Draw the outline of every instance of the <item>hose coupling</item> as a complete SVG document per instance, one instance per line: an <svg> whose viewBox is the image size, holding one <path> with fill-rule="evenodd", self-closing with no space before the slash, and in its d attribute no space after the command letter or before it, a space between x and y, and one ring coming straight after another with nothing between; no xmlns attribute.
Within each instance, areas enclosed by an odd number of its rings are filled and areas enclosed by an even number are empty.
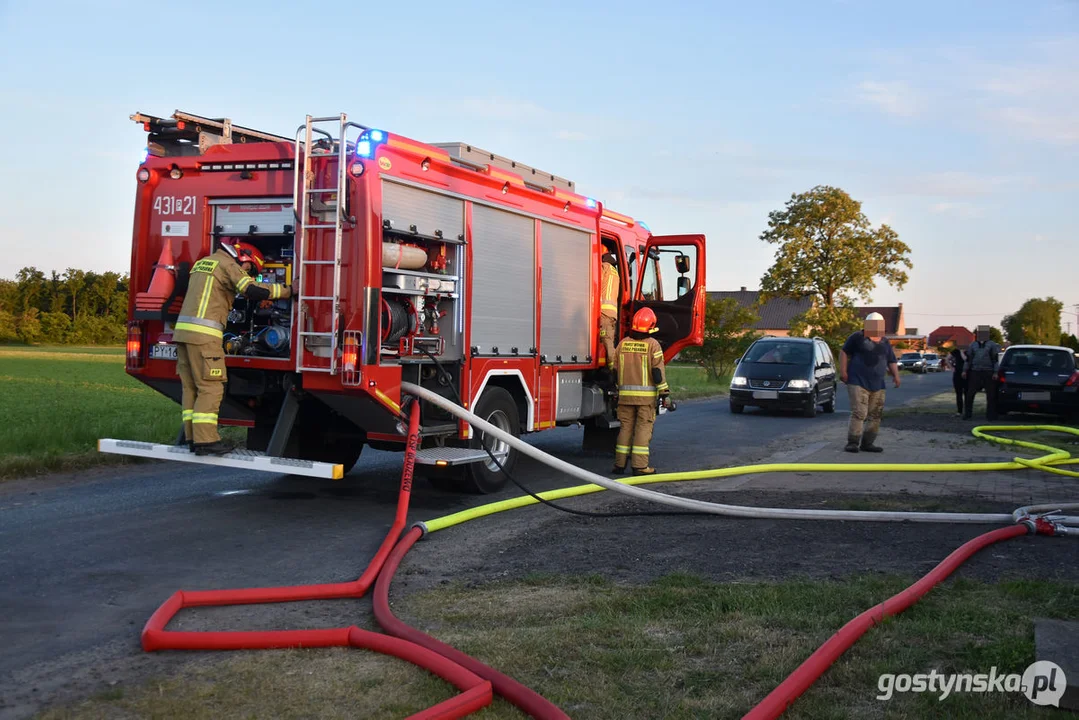
<svg viewBox="0 0 1079 720"><path fill-rule="evenodd" d="M420 539L424 539L428 534L428 529L425 523L421 521L416 521L411 527L420 529L422 533Z"/></svg>

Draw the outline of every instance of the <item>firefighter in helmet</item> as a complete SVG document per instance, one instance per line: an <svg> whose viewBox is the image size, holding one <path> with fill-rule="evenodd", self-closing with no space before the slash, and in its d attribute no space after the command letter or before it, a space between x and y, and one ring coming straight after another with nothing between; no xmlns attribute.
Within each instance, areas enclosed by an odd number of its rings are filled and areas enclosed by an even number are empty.
<svg viewBox="0 0 1079 720"><path fill-rule="evenodd" d="M665 378L663 351L659 343L652 335L658 331L655 313L649 308L642 308L633 316L630 334L619 343L615 356L615 370L619 387L617 415L620 425L612 474L623 474L630 459L634 475L651 475L657 471L649 465L649 448L659 399L666 399L669 395L669 388Z"/></svg>
<svg viewBox="0 0 1079 720"><path fill-rule="evenodd" d="M599 338L605 349L607 367L611 368L615 361L615 344L618 332L618 319L620 279L617 264L616 256L609 252L602 255L601 274L601 310L599 320Z"/></svg>
<svg viewBox="0 0 1079 720"><path fill-rule="evenodd" d="M222 342L224 329L236 295L242 293L254 301L288 298L292 295L290 286L258 283L249 274L252 269L262 271L264 259L260 251L251 244L231 238L225 238L217 251L195 263L191 269L188 288L174 330L173 339L177 347L177 369L182 385L182 413L185 441L197 455L223 454L231 448L221 441L218 431L218 411L223 398L227 374Z"/></svg>

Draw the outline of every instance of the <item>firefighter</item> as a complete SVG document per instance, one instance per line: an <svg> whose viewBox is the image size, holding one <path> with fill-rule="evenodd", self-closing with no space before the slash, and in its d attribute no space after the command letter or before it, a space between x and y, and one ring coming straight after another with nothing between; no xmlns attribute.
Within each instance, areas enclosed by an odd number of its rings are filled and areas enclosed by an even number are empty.
<svg viewBox="0 0 1079 720"><path fill-rule="evenodd" d="M262 253L251 244L226 237L217 251L195 263L191 270L188 288L174 330L173 339L177 347L177 369L182 385L182 412L185 442L198 455L222 454L232 449L221 440L218 431L218 411L224 395L224 387L227 377L222 340L227 318L237 294L242 293L253 301L272 300L292 297L291 287L282 285L257 283L249 274L253 267L260 272L264 264Z"/></svg>
<svg viewBox="0 0 1079 720"><path fill-rule="evenodd" d="M599 338L605 349L607 367L611 368L615 361L615 353L618 330L618 317L620 280L616 256L612 253L605 253L602 258L601 271L601 309L599 321Z"/></svg>
<svg viewBox="0 0 1079 720"><path fill-rule="evenodd" d="M658 341L650 336L658 331L656 316L650 308L643 308L634 315L629 336L621 341L614 356L614 367L619 387L617 415L620 425L612 474L623 474L630 458L634 475L651 475L657 471L649 465L649 449L657 408L657 400L666 400L669 395L669 388L665 378L663 351Z"/></svg>

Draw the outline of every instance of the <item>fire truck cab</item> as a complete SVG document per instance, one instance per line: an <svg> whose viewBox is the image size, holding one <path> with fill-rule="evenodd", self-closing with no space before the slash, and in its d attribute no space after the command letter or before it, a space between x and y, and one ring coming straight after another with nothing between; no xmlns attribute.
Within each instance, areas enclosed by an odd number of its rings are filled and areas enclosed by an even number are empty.
<svg viewBox="0 0 1079 720"><path fill-rule="evenodd" d="M666 360L703 339L705 244L703 235L654 236L646 225L577 193L573 182L464 143L427 144L348 121L347 116L308 117L291 138L240 127L230 122L177 111L169 118L133 114L148 134L147 157L138 169L132 250L127 372L178 403L181 392L171 339L191 264L217 249L223 238L238 237L257 246L267 259L260 280L293 285L293 299L256 302L237 297L223 336L229 376L219 422L247 427L247 448L270 456L325 461L352 467L364 446L403 450L406 432L401 383L412 382L455 400L502 429L518 435L566 425L583 425L586 443L613 448L617 387L598 337L601 255L610 251L618 258L620 338L638 307L654 309ZM506 443L476 436L470 426L425 403L421 407L421 450L416 460L436 484L470 492L493 492L502 486L517 457Z"/></svg>

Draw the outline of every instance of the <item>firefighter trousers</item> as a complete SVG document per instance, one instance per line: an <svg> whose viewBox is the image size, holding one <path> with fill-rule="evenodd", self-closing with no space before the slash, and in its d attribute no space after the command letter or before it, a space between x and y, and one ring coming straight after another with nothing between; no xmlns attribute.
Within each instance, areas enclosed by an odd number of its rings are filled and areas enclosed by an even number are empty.
<svg viewBox="0 0 1079 720"><path fill-rule="evenodd" d="M208 444L220 440L218 429L218 411L224 395L225 383L227 376L223 349L218 342L203 344L177 343L177 372L180 377L182 386L182 415L185 439L196 444Z"/></svg>
<svg viewBox="0 0 1079 720"><path fill-rule="evenodd" d="M628 456L634 469L643 469L649 467L649 445L652 437L657 408L652 404L632 405L620 404L617 409L617 417L620 423L620 428L616 444L615 467L625 467Z"/></svg>
<svg viewBox="0 0 1079 720"><path fill-rule="evenodd" d="M599 338L606 351L606 367L610 368L613 364L616 351L617 327L617 322L616 318L612 318L605 315L600 315L599 322Z"/></svg>

